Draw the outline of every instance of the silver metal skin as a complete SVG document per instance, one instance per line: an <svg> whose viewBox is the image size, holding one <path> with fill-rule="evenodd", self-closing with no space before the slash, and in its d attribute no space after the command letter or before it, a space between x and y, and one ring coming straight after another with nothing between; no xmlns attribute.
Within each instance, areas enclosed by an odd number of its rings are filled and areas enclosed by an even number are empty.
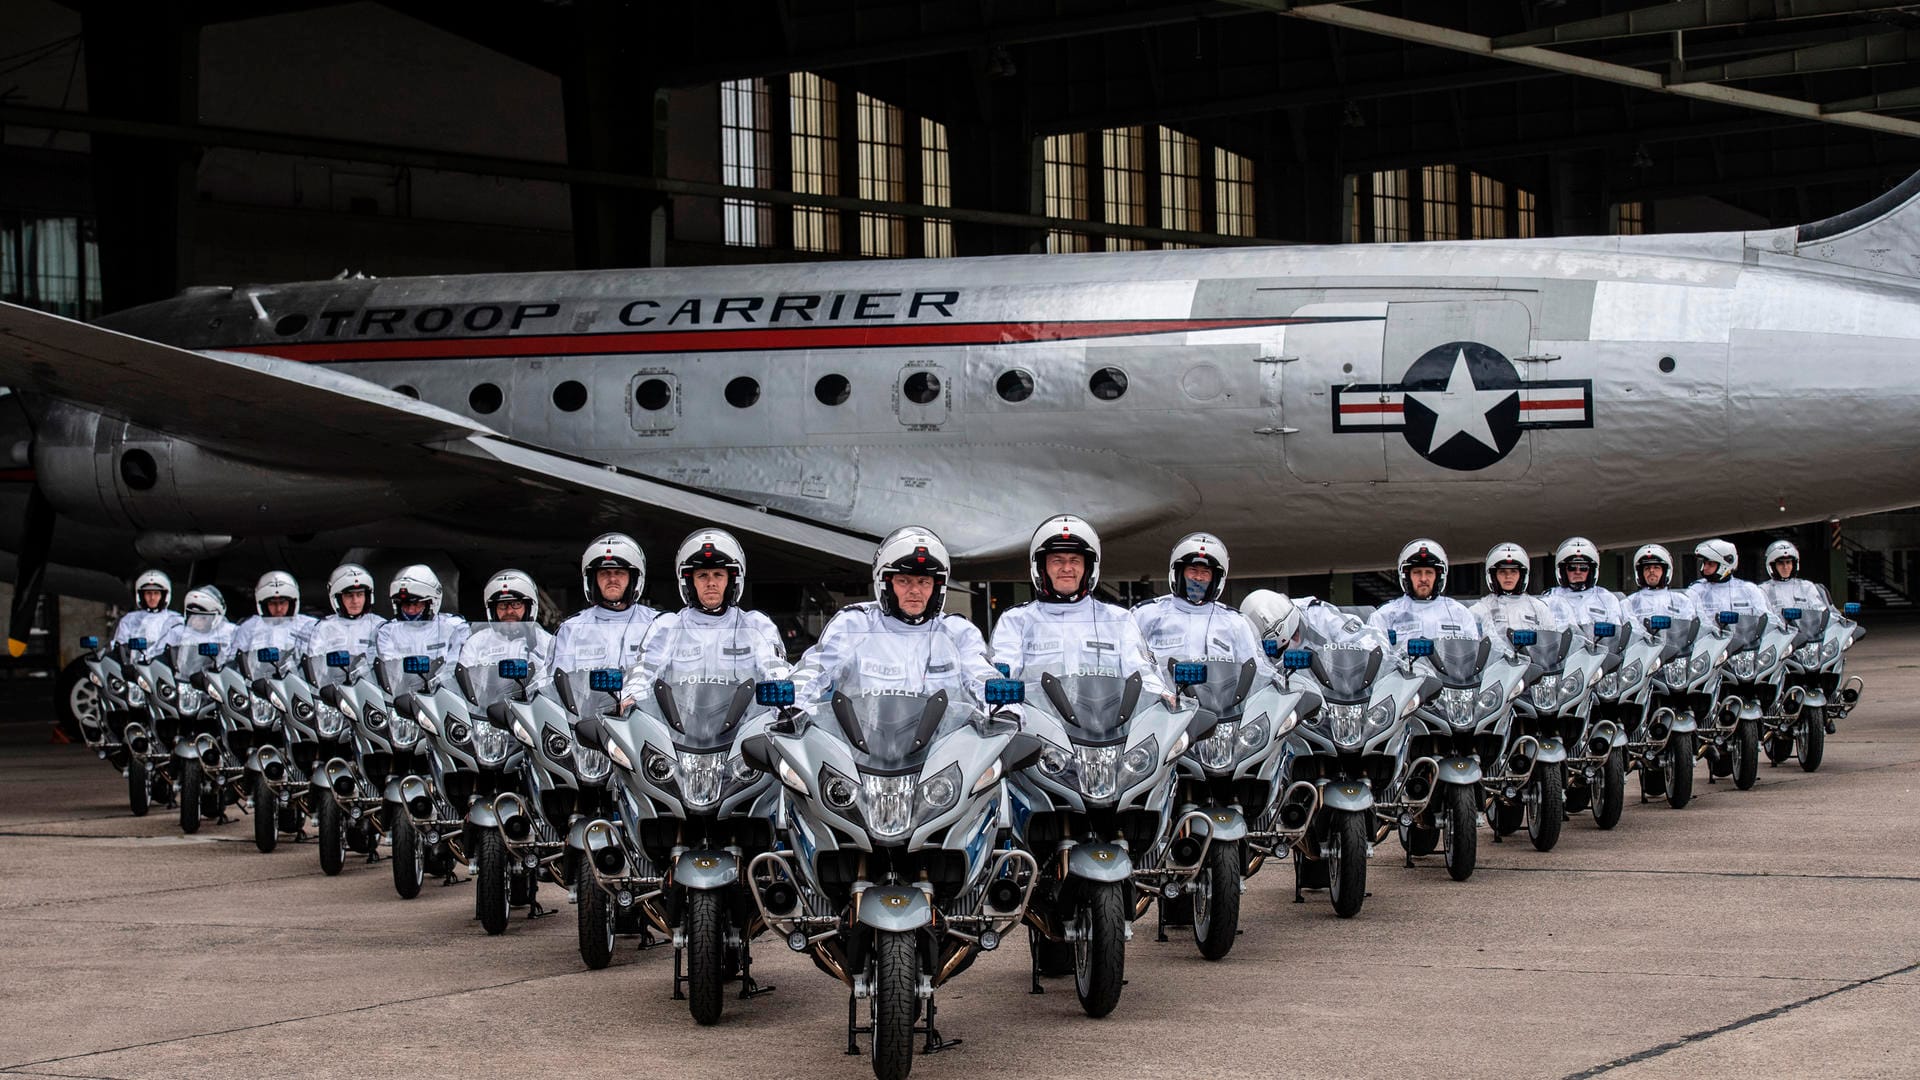
<svg viewBox="0 0 1920 1080"><path fill-rule="evenodd" d="M1199 526L1233 538L1239 571L1256 575L1379 567L1393 555L1393 524L1445 513L1468 548L1506 538L1543 550L1569 522L1587 522L1602 547L1855 515L1920 503L1920 386L1907 371L1920 333L1920 293L1908 269L1920 247L1920 181L1828 223L1765 232L1487 241L358 280L202 290L112 316L108 331L0 306L0 379L34 398L37 481L62 515L115 532L213 545L262 532L261 501L273 507L268 528L341 537L375 524L395 546L444 544L448 530L426 520L505 473L577 493L600 464L616 467L606 491L670 513L664 545L703 515L751 545L807 543L851 563L903 518L939 531L966 573L1017 577L1025 558L1019 539L1070 490L1103 533L1108 574L1156 574L1172 541ZM1678 500L1662 485L1592 485L1593 462L1636 476L1677 460L1714 460L1714 477ZM241 434L220 413L256 415L261 406L318 419L313 430ZM134 449L154 458L155 483L131 489L119 464ZM353 473L374 450L395 465L378 484ZM1778 446L1796 447L1798 467L1776 468ZM1523 518L1492 508L1525 497ZM553 539L578 526L559 516Z"/></svg>

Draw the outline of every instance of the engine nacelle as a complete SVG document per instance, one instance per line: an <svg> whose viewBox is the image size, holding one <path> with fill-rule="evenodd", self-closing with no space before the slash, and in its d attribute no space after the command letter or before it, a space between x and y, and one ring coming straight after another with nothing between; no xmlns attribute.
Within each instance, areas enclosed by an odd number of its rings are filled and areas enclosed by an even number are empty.
<svg viewBox="0 0 1920 1080"><path fill-rule="evenodd" d="M416 513L463 492L442 483L400 477L330 474L306 468L249 460L111 418L75 405L50 402L31 448L37 483L59 513L89 523L144 531L246 536L305 532L356 525Z"/></svg>

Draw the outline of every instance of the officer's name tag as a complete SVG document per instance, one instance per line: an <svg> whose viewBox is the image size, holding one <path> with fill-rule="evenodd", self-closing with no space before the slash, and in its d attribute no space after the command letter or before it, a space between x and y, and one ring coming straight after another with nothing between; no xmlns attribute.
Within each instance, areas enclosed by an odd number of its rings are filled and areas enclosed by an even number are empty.
<svg viewBox="0 0 1920 1080"><path fill-rule="evenodd" d="M705 654L705 650L696 646L691 647L682 647L676 651L673 658L677 661L692 661L701 659Z"/></svg>
<svg viewBox="0 0 1920 1080"><path fill-rule="evenodd" d="M1084 647L1089 650L1099 652L1108 652L1117 651L1117 646L1111 642L1095 640L1088 640L1084 642Z"/></svg>
<svg viewBox="0 0 1920 1080"><path fill-rule="evenodd" d="M722 655L730 657L738 657L750 655L752 651L751 647L742 646L740 647L731 647L723 648Z"/></svg>
<svg viewBox="0 0 1920 1080"><path fill-rule="evenodd" d="M926 670L928 674L943 674L952 672L955 667L953 662L950 661L942 663L929 663Z"/></svg>

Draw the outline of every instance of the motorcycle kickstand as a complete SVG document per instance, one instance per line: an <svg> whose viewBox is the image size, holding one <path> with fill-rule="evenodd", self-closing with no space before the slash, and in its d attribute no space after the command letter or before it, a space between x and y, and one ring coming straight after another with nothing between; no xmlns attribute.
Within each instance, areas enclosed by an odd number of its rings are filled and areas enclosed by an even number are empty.
<svg viewBox="0 0 1920 1080"><path fill-rule="evenodd" d="M741 989L739 995L739 1000L749 1000L754 997L773 992L777 988L772 985L760 986L751 974L752 962L750 948L743 944L741 948Z"/></svg>
<svg viewBox="0 0 1920 1080"><path fill-rule="evenodd" d="M934 997L929 996L926 1003L925 1043L922 1051L923 1055L931 1055L961 1045L964 1040L958 1039L949 1040L940 1036L935 1025L936 1006Z"/></svg>
<svg viewBox="0 0 1920 1080"><path fill-rule="evenodd" d="M848 1001L847 1045L845 1056L859 1056L861 1052L856 1041L856 1033L871 1033L871 1027L862 1028L857 1025L857 1000L854 994L850 989Z"/></svg>
<svg viewBox="0 0 1920 1080"><path fill-rule="evenodd" d="M674 958L672 980L673 989L671 1000L679 1001L687 999L682 987L689 981L683 967L684 949L676 947L673 953Z"/></svg>
<svg viewBox="0 0 1920 1080"><path fill-rule="evenodd" d="M1155 904L1157 920L1156 942L1165 943L1169 941L1166 931L1165 904L1165 899L1163 895Z"/></svg>
<svg viewBox="0 0 1920 1080"><path fill-rule="evenodd" d="M1038 960L1039 941L1034 932L1030 927L1029 932L1030 960L1030 995L1040 995L1046 992L1040 981L1040 976Z"/></svg>

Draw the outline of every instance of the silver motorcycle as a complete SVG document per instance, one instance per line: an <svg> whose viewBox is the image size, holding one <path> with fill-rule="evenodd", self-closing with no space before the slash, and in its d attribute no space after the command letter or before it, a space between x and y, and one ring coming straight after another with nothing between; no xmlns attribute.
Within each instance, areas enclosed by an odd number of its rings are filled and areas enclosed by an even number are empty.
<svg viewBox="0 0 1920 1080"><path fill-rule="evenodd" d="M1782 609L1782 619L1794 630L1786 660L1786 705L1777 717L1769 717L1762 737L1770 763L1775 766L1797 757L1804 771L1816 772L1824 757L1824 740L1857 702L1865 683L1858 675L1844 676L1844 654L1865 632L1853 621L1861 605L1849 602L1838 615L1829 607Z"/></svg>

